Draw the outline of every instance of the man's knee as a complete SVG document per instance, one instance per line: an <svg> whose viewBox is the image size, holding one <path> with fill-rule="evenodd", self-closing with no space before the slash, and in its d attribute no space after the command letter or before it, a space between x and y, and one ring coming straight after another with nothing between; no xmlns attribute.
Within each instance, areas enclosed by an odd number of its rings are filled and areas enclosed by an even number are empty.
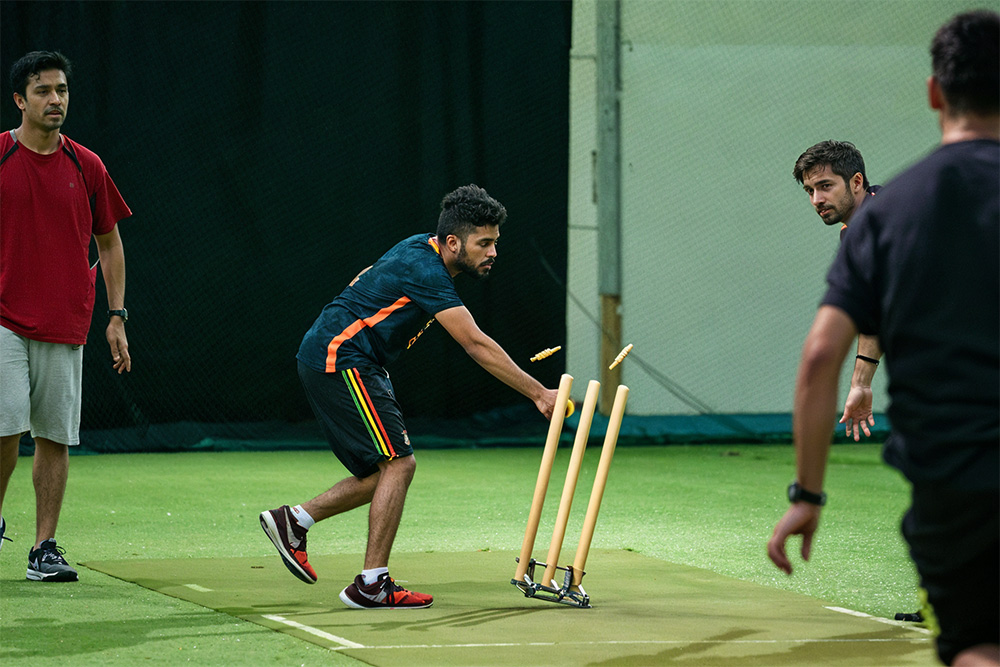
<svg viewBox="0 0 1000 667"><path fill-rule="evenodd" d="M44 454L57 456L68 455L69 445L44 438L36 437L34 440L36 453L41 452Z"/></svg>
<svg viewBox="0 0 1000 667"><path fill-rule="evenodd" d="M415 457L411 455L392 459L381 462L379 466L382 475L405 479L407 482L412 478L415 471Z"/></svg>
<svg viewBox="0 0 1000 667"><path fill-rule="evenodd" d="M5 490L6 488L6 483L17 464L19 452L19 447L20 435L0 436L0 476Z"/></svg>
<svg viewBox="0 0 1000 667"><path fill-rule="evenodd" d="M23 434L12 434L14 435L0 436L0 449L5 451L19 446L20 440Z"/></svg>

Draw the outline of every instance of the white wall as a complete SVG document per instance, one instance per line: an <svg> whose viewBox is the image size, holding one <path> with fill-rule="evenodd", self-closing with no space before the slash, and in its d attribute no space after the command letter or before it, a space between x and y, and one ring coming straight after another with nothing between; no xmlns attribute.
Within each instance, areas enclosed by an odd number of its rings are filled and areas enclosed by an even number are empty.
<svg viewBox="0 0 1000 667"><path fill-rule="evenodd" d="M826 271L839 245L838 231L823 224L790 174L797 156L812 144L825 139L851 140L862 151L872 183L882 183L933 148L939 139L936 118L926 105L924 82L930 71L929 44L935 29L957 11L996 3L908 0L843 1L824 5L799 0L622 0L623 340L636 345L632 353L720 413L789 413L801 345L824 290ZM596 148L595 51L595 1L575 0L570 86L569 291L581 300L589 315L567 296L567 368L582 393L588 379L599 377L599 304L597 289L596 207L593 198L593 152ZM691 414L695 412L634 363L623 363L623 382L631 387L630 415ZM886 409L886 372L881 368L875 380L876 413ZM846 395L852 364L846 364L840 394Z"/></svg>

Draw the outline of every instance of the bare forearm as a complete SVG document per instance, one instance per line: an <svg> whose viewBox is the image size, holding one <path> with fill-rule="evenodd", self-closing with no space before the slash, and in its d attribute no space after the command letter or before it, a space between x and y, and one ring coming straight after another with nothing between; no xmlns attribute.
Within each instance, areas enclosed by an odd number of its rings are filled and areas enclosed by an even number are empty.
<svg viewBox="0 0 1000 667"><path fill-rule="evenodd" d="M121 309L126 305L124 300L126 279L125 261L123 247L120 241L102 244L98 244L102 273L107 291L108 305L109 309Z"/></svg>
<svg viewBox="0 0 1000 667"><path fill-rule="evenodd" d="M531 400L546 419L550 419L554 410L558 391L547 389L517 366L505 351L476 325L471 313L463 306L458 306L438 312L436 316L439 322L472 358L495 377Z"/></svg>
<svg viewBox="0 0 1000 667"><path fill-rule="evenodd" d="M102 235L95 235L105 284L106 285L109 310L122 310L125 305L125 261L123 247L117 226L110 232ZM106 334L115 370L120 374L131 370L131 358L129 353L124 318L111 317L106 328Z"/></svg>
<svg viewBox="0 0 1000 667"><path fill-rule="evenodd" d="M794 404L793 433L796 450L798 481L804 489L814 492L822 492L827 458L832 437L832 425L837 406L839 372L855 333L853 324L843 311L829 306L822 306L804 344L796 385Z"/></svg>
<svg viewBox="0 0 1000 667"><path fill-rule="evenodd" d="M870 387L878 365L878 364L867 360L871 359L878 361L882 355L878 337L864 334L858 336L857 356L851 382L852 386Z"/></svg>
<svg viewBox="0 0 1000 667"><path fill-rule="evenodd" d="M833 378L832 390L828 382L821 382L805 369L801 369L795 395L793 422L793 435L796 452L796 462L797 480L804 489L816 493L822 492L827 459L832 436L831 425L836 411L837 389L837 377Z"/></svg>
<svg viewBox="0 0 1000 667"><path fill-rule="evenodd" d="M522 370L496 342L485 335L480 339L470 343L465 348L467 353L481 366L499 380L533 401L537 400L546 389L539 382Z"/></svg>

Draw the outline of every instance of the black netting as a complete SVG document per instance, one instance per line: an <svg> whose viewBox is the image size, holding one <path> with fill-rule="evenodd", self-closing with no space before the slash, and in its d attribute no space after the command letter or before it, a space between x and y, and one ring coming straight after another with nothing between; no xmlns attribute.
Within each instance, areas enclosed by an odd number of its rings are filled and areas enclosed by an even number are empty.
<svg viewBox="0 0 1000 667"><path fill-rule="evenodd" d="M5 75L16 58L33 49L62 50L75 64L70 108L64 132L100 154L135 216L121 225L127 260L128 333L134 365L132 374L118 379L110 370L104 336L106 301L100 279L94 321L85 357L84 429L107 429L177 423L294 423L312 419L296 378L294 357L301 337L324 305L358 272L401 238L435 227L440 198L454 187L475 181L506 205L509 215L493 277L482 285L459 280L459 289L480 325L522 363L543 347L561 344L565 336L564 296L542 272L537 248L564 275L566 263L569 3L218 2L68 3L4 2L0 7L4 79L0 119L5 130L21 122ZM479 369L439 327L389 370L406 413L422 417L467 415L524 400ZM530 369L551 387L556 385L563 360Z"/></svg>

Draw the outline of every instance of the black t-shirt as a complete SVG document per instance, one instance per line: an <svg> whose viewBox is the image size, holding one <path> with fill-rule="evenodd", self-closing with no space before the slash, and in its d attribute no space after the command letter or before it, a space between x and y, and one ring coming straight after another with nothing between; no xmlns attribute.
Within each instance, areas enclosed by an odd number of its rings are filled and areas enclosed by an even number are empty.
<svg viewBox="0 0 1000 667"><path fill-rule="evenodd" d="M843 309L862 333L879 335L889 375L890 417L893 432L885 451L886 460L913 481L948 480L968 486L997 489L1000 446L1000 173L1000 143L986 139L944 145L886 185L853 219L828 277L829 289L822 302Z"/></svg>

